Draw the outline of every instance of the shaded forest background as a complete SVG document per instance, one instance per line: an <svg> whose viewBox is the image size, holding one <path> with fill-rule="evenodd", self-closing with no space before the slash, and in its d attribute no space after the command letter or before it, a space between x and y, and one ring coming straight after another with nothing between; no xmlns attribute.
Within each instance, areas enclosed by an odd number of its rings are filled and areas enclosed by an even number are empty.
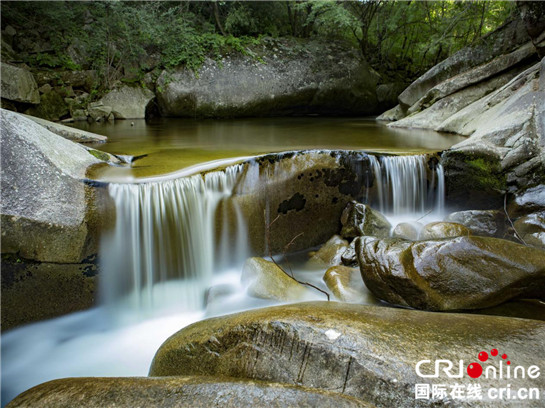
<svg viewBox="0 0 545 408"><path fill-rule="evenodd" d="M364 57L385 79L409 83L438 62L490 32L506 21L515 8L514 2L498 1L377 1L287 1L265 2L220 1L136 2L115 1L99 2L2 2L2 29L11 26L18 34L18 41L2 47L3 61L25 62L29 67L42 69L97 70L101 79L99 86L103 89L111 88L116 81L140 82L145 74L176 66L185 66L196 71L207 57L219 59L227 53L242 53L251 56L256 46L270 46L271 39L286 37L342 42L359 49Z"/></svg>

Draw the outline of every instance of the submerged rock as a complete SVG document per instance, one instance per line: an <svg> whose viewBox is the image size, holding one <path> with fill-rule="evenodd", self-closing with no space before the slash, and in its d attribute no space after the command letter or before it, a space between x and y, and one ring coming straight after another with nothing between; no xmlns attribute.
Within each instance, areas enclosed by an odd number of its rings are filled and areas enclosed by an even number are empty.
<svg viewBox="0 0 545 408"><path fill-rule="evenodd" d="M419 240L424 240L450 238L462 236L467 236L471 235L470 230L461 224L450 222L433 222L424 226L421 230L419 234Z"/></svg>
<svg viewBox="0 0 545 408"><path fill-rule="evenodd" d="M545 252L506 240L484 237L466 236L448 240L409 242L396 239L375 240L359 237L356 246L362 277L368 289L377 297L393 304L429 310L455 310L484 308L497 305L510 299L521 298L545 299Z"/></svg>
<svg viewBox="0 0 545 408"><path fill-rule="evenodd" d="M445 221L455 223L461 224L468 228L473 235L486 236L501 238L503 238L506 230L506 219L504 211L494 210L468 210L451 213L445 219Z"/></svg>
<svg viewBox="0 0 545 408"><path fill-rule="evenodd" d="M55 380L41 384L21 394L8 404L8 408L27 407L41 407L70 408L75 406L104 408L163 407L182 407L186 408L201 407L282 407L293 406L316 407L373 407L353 397L304 387L262 381L209 377L184 377L160 378L134 377L130 378L71 378Z"/></svg>
<svg viewBox="0 0 545 408"><path fill-rule="evenodd" d="M311 298L313 294L307 287L299 283L294 279L288 275L274 263L261 258L254 257L247 260L243 267L241 279L243 283L248 285L247 291L252 296L260 298L284 301L292 301Z"/></svg>
<svg viewBox="0 0 545 408"><path fill-rule="evenodd" d="M388 237L391 229L391 225L385 217L379 212L371 208L370 206L352 201L346 207L341 216L341 221L342 225L341 236L345 238L350 239L360 236L372 236L382 238Z"/></svg>
<svg viewBox="0 0 545 408"><path fill-rule="evenodd" d="M345 302L356 303L361 303L369 297L369 293L366 289L361 278L361 274L357 268L352 268L340 265L342 266L334 266L328 269L324 275L323 279L327 286L338 300Z"/></svg>
<svg viewBox="0 0 545 408"><path fill-rule="evenodd" d="M480 351L496 348L511 357L514 364L529 367L533 365L544 366L545 344L542 340L545 335L545 322L491 316L433 313L419 311L331 302L312 302L260 309L202 321L187 327L170 337L156 353L150 371L151 376L199 375L225 376L282 382L342 393L382 407L415 407L415 384L429 382L416 374L415 367L419 361L445 359L457 362L463 360L462 378L457 378L456 383L466 385L475 383L466 373L467 364L475 361ZM483 376L478 380L484 390L493 387L535 387L543 389L543 378L488 379ZM448 395L441 403L459 406L474 406L474 400L452 400ZM437 406L438 400L419 400L419 406L428 407ZM497 407L497 401L478 401L481 407ZM432 363L421 367L423 373L428 374L434 369ZM436 383L450 381L444 374L440 373ZM536 408L542 401L532 401Z"/></svg>
<svg viewBox="0 0 545 408"><path fill-rule="evenodd" d="M349 246L348 242L339 236L335 235L330 239L309 259L308 264L312 266L331 266L340 265L342 262L342 256L348 248Z"/></svg>

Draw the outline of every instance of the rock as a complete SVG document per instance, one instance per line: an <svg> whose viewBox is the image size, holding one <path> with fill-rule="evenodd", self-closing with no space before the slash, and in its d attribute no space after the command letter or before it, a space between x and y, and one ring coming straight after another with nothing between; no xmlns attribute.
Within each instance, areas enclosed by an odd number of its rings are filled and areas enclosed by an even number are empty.
<svg viewBox="0 0 545 408"><path fill-rule="evenodd" d="M17 253L22 257L36 261L58 263L78 263L89 256L96 253L98 220L90 200L96 192L81 181L85 177L87 168L100 162L82 147L52 133L36 123L18 114L3 110L1 120L2 154L2 175L1 180L3 196L1 206L2 228L2 253Z"/></svg>
<svg viewBox="0 0 545 408"><path fill-rule="evenodd" d="M106 106L101 102L94 102L90 103L87 110L89 115L93 120L98 122L100 121L107 120L112 112L112 106Z"/></svg>
<svg viewBox="0 0 545 408"><path fill-rule="evenodd" d="M284 301L292 301L311 298L313 294L307 287L299 283L288 275L275 264L262 258L253 257L247 260L243 267L241 280L243 284L248 285L247 291L252 296L260 298Z"/></svg>
<svg viewBox="0 0 545 408"><path fill-rule="evenodd" d="M38 91L43 94L51 92L53 88L52 88L50 84L45 84L38 88Z"/></svg>
<svg viewBox="0 0 545 408"><path fill-rule="evenodd" d="M545 210L545 183L528 189L522 192L514 198L514 200L509 204L508 211L510 217L516 217L522 215Z"/></svg>
<svg viewBox="0 0 545 408"><path fill-rule="evenodd" d="M28 71L9 64L1 63L1 92L2 98L12 101L35 104L40 104L40 96L36 82L32 74Z"/></svg>
<svg viewBox="0 0 545 408"><path fill-rule="evenodd" d="M8 35L6 36L14 37L16 35L16 31L15 28L10 25L9 25L5 27L3 34Z"/></svg>
<svg viewBox="0 0 545 408"><path fill-rule="evenodd" d="M523 23L520 19L514 19L481 39L475 44L469 47L464 48L432 68L409 86L405 90L398 98L401 104L406 107L410 107L426 94L432 87L446 80L469 70L474 67L481 65L493 59L497 56L508 53L526 43L530 40Z"/></svg>
<svg viewBox="0 0 545 408"><path fill-rule="evenodd" d="M358 238L356 249L363 279L368 289L377 297L393 304L429 310L455 310L485 308L497 305L510 299L521 298L545 298L545 252L509 241L493 238L469 236L446 240L410 242L397 239L373 240L366 238Z"/></svg>
<svg viewBox="0 0 545 408"><path fill-rule="evenodd" d="M414 241L418 239L419 231L423 226L418 223L414 223L404 222L396 225L392 232L392 237L396 238L400 238L409 240Z"/></svg>
<svg viewBox="0 0 545 408"><path fill-rule="evenodd" d="M537 300L515 300L513 301L509 301L493 307L484 309L479 309L471 311L466 311L469 313L473 313L487 315L512 317L526 319L545 321L545 302Z"/></svg>
<svg viewBox="0 0 545 408"><path fill-rule="evenodd" d="M36 73L36 80L39 86L46 84L49 84L55 86L70 86L73 88L82 89L88 92L92 91L98 83L98 75L96 70L79 70L77 71L65 71L61 72L57 71L40 71Z"/></svg>
<svg viewBox="0 0 545 408"><path fill-rule="evenodd" d="M468 210L451 213L445 218L445 222L449 222L461 224L468 228L473 235L486 236L501 238L505 237L506 227L506 219L504 211L494 210Z"/></svg>
<svg viewBox="0 0 545 408"><path fill-rule="evenodd" d="M99 101L104 105L112 107L112 112L116 120L117 119L145 119L145 114L146 106L154 96L153 92L148 89L136 87L125 86L111 91Z"/></svg>
<svg viewBox="0 0 545 408"><path fill-rule="evenodd" d="M449 222L433 222L428 224L423 227L419 234L419 239L422 240L438 239L458 237L463 236L467 236L471 235L470 230L461 224Z"/></svg>
<svg viewBox="0 0 545 408"><path fill-rule="evenodd" d="M544 249L545 251L545 211L534 213L520 218L515 221L514 226L517 233L523 241L527 244L537 248Z"/></svg>
<svg viewBox="0 0 545 408"><path fill-rule="evenodd" d="M405 117L405 112L401 106L402 105L398 105L388 110L377 117L376 119L382 121L397 121Z"/></svg>
<svg viewBox="0 0 545 408"><path fill-rule="evenodd" d="M309 259L308 264L315 266L331 266L340 265L342 262L342 256L349 246L349 242L336 235L335 235L330 239Z"/></svg>
<svg viewBox="0 0 545 408"><path fill-rule="evenodd" d="M55 380L41 384L21 394L6 406L10 408L23 407L46 407L67 408L76 406L121 408L144 407L182 407L186 408L199 407L284 407L288 406L329 407L373 407L355 398L337 393L323 391L305 387L260 381L209 377L198 377L184 376L168 378L148 378L144 377L120 378L111 377L73 378Z"/></svg>
<svg viewBox="0 0 545 408"><path fill-rule="evenodd" d="M391 225L383 215L377 211L372 209L370 206L352 201L347 206L342 213L341 220L342 225L341 236L348 239L351 239L358 236L372 236L382 238L389 236Z"/></svg>
<svg viewBox="0 0 545 408"><path fill-rule="evenodd" d="M531 38L540 58L545 58L545 22L543 18L545 14L545 7L541 2L529 1L517 1L517 6L526 27L528 33Z"/></svg>
<svg viewBox="0 0 545 408"><path fill-rule="evenodd" d="M463 360L462 378L456 378L455 382L466 386L476 382L466 374L466 368L471 362L475 362L480 351L496 348L512 358L512 363L528 368L533 365L544 366L545 344L542 340L545 335L545 322L490 316L436 313L333 302L312 302L260 309L202 321L187 327L170 337L156 353L150 371L151 376L201 375L225 376L282 382L338 392L361 399L379 407L415 407L415 384L431 382L417 375L415 367L421 360L430 360L430 364L420 366L424 374L432 373L434 361L439 359L457 362ZM492 379L481 376L478 380L484 391L492 387L532 387L543 389L543 378ZM475 406L473 401L446 398L444 404L454 403L458 406ZM418 407L438 406L438 401L418 399ZM451 381L442 371L431 383L443 383ZM478 401L481 407L497 407L497 401ZM535 407L541 406L541 401L533 401Z"/></svg>
<svg viewBox="0 0 545 408"><path fill-rule="evenodd" d="M48 120L52 120L57 121L63 117L69 114L69 109L64 100L58 93L52 91L48 93L42 94L40 97L40 104L34 107L29 108L25 113L28 115Z"/></svg>
<svg viewBox="0 0 545 408"><path fill-rule="evenodd" d="M72 117L74 121L86 121L87 119L88 113L86 110L82 109L75 109L72 113Z"/></svg>
<svg viewBox="0 0 545 408"><path fill-rule="evenodd" d="M27 115L22 115L37 123L51 132L68 140L81 143L101 143L107 141L107 137L64 125ZM81 116L76 116L73 120L81 120ZM87 120L86 117L82 120Z"/></svg>
<svg viewBox="0 0 545 408"><path fill-rule="evenodd" d="M2 310L1 321L2 330L7 330L30 322L49 319L62 315L90 308L95 304L96 295L98 287L96 278L97 266L86 259L81 263L62 264L54 263L39 263L26 260L14 255L2 255L2 289L1 306ZM3 225L3 229L9 227ZM28 234L33 230L27 230Z"/></svg>
<svg viewBox="0 0 545 408"><path fill-rule="evenodd" d="M386 110L396 106L398 103L398 95L405 89L406 85L402 83L388 83L384 84L378 85L376 90L378 103L379 103L380 111Z"/></svg>
<svg viewBox="0 0 545 408"><path fill-rule="evenodd" d="M281 58L274 58L274 54L261 48L254 51L256 56L226 55L221 62L207 59L197 73L187 68L179 68L171 72L163 71L157 81L157 98L162 116L191 117L226 117L313 114L365 115L378 111L376 87L378 76L354 50L334 43L326 44L312 40L299 44L287 39L281 41L292 50ZM323 64L330 52L335 54L335 61ZM256 61L256 57L261 58L264 63Z"/></svg>
<svg viewBox="0 0 545 408"><path fill-rule="evenodd" d="M328 269L324 275L323 279L327 286L338 300L351 303L362 303L368 299L370 295L366 289L358 269L345 266L333 266Z"/></svg>
<svg viewBox="0 0 545 408"><path fill-rule="evenodd" d="M349 246L346 250L341 256L342 264L346 266L353 267L358 266L357 260L357 256L355 250L355 243L356 242L352 241Z"/></svg>

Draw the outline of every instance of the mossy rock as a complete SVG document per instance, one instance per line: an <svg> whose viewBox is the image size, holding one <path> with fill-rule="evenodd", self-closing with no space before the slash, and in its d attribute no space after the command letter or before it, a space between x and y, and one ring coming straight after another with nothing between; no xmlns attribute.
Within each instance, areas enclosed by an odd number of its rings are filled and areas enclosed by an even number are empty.
<svg viewBox="0 0 545 408"><path fill-rule="evenodd" d="M53 91L40 95L40 104L27 110L26 114L48 120L57 121L66 116L69 115L69 108L62 97L56 92Z"/></svg>

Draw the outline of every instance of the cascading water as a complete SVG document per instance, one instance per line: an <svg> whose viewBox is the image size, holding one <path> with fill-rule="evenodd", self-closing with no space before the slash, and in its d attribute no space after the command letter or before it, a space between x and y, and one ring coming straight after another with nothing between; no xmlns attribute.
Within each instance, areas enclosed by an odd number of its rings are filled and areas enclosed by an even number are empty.
<svg viewBox="0 0 545 408"><path fill-rule="evenodd" d="M201 309L203 293L210 281L214 267L224 258L233 253L244 253L244 243L239 240L223 256L216 254L216 212L220 203L225 203L230 196L242 166L229 166L224 170L170 180L139 184L110 184L109 192L115 203L116 221L114 230L103 237L101 248L103 275L101 282L102 299L105 304L116 307L120 300L131 309L139 310L155 308L157 299L161 300L161 307L171 303L184 310ZM183 281L182 285L174 287L167 282ZM244 229L244 223L239 221L237 228Z"/></svg>
<svg viewBox="0 0 545 408"><path fill-rule="evenodd" d="M442 166L438 164L430 170L428 164L428 157L424 155L402 156L385 156L377 157L370 155L369 159L377 187L377 194L378 208L381 212L395 216L422 214L429 212L442 213L444 209L444 175Z"/></svg>
<svg viewBox="0 0 545 408"><path fill-rule="evenodd" d="M113 230L105 234L101 247L102 269L100 280L102 301L106 306L17 329L2 336L2 405L28 387L51 379L70 376L109 375L125 376L146 375L152 358L159 345L176 330L204 317L203 296L206 289L220 282L214 270L223 271L231 265L236 265L235 273L229 275L228 283L240 282L240 265L247 255L247 225L241 211L230 198L240 180L245 165L236 165L217 172L138 184L110 184L109 192L115 204L116 222ZM416 219L421 212L442 210L444 204L444 185L442 167L429 168L427 155L380 157L361 155L361 182L369 188L364 197L368 203L390 216L410 216ZM264 301L249 298L239 285L233 298L221 298L218 314L271 304ZM245 168L244 188L251 188L267 182L260 173L258 164L253 162ZM288 179L295 169L284 163L284 167L277 166L266 177ZM166 305L178 313L146 319L148 314ZM129 324L111 324L112 312L129 314ZM274 210L264 203L267 216Z"/></svg>

